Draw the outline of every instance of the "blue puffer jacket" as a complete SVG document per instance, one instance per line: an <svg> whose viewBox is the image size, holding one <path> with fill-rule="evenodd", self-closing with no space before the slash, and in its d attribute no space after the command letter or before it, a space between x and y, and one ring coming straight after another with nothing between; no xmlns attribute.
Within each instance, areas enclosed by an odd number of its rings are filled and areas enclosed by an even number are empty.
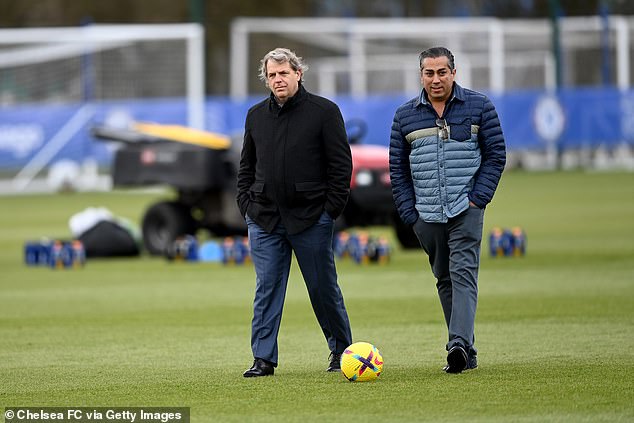
<svg viewBox="0 0 634 423"><path fill-rule="evenodd" d="M390 151L390 173L394 200L400 216L405 224L413 225L420 216L426 222L444 222L468 209L470 201L480 208L484 208L492 199L505 165L506 157L505 143L496 110L490 100L482 94L454 84L452 97L446 106L443 118L448 125L448 139L442 139L437 124L437 114L422 92L420 96L409 101L398 108L395 114L391 130Z"/></svg>

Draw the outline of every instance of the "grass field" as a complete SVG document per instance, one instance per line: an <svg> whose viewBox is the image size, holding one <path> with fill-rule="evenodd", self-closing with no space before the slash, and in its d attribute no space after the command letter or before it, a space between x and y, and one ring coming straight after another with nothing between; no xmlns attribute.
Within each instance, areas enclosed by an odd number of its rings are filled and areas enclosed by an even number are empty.
<svg viewBox="0 0 634 423"><path fill-rule="evenodd" d="M137 220L157 194L125 193L0 197L0 406L191 406L192 421L323 422L334 421L605 422L634 421L634 173L507 173L485 217L485 234L494 226L522 226L528 234L528 255L521 259L492 259L484 250L480 275L480 299L476 324L479 369L452 376L441 371L445 358L446 331L429 266L422 252L396 250L389 265L363 267L342 259L337 266L355 340L377 344L385 359L384 374L374 383L348 383L341 375L326 373L328 350L314 317L297 267L292 270L280 336L280 364L274 377L245 380L240 374L252 363L249 337L254 278L251 266L225 267L220 264L169 263L159 258L89 261L84 270L64 271L26 267L22 261L23 241L43 236L68 237L67 218L89 206L106 206L116 214Z"/></svg>

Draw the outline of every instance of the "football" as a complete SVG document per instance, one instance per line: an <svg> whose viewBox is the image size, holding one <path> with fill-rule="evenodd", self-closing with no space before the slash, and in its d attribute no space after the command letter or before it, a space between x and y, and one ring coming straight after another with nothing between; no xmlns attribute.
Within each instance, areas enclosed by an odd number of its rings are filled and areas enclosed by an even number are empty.
<svg viewBox="0 0 634 423"><path fill-rule="evenodd" d="M372 344L365 342L356 342L347 347L341 357L341 369L342 373L348 380L353 382L372 381L376 379L381 373L383 369L383 359L378 349Z"/></svg>

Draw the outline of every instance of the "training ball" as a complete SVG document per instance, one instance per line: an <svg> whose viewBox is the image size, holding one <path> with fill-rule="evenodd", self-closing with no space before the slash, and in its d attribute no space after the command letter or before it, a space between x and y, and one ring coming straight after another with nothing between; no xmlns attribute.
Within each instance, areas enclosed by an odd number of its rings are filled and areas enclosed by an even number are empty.
<svg viewBox="0 0 634 423"><path fill-rule="evenodd" d="M383 369L383 359L378 349L372 344L365 342L356 342L347 347L342 355L341 362L341 370L346 379L353 382L358 381L371 381L376 379L381 373Z"/></svg>

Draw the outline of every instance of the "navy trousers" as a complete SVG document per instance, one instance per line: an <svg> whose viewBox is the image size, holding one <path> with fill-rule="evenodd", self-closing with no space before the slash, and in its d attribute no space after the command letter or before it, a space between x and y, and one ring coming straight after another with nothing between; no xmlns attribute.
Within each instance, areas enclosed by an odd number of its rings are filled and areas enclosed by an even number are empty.
<svg viewBox="0 0 634 423"><path fill-rule="evenodd" d="M447 223L428 223L419 218L414 227L414 231L425 251L428 255L432 271L437 280L437 289L448 330L448 336L447 351L455 345L460 345L465 348L470 355L476 355L475 343L474 326L478 294L478 275L482 234L484 210L474 207L469 207L469 209L457 216L449 219Z"/></svg>
<svg viewBox="0 0 634 423"><path fill-rule="evenodd" d="M256 286L253 313L251 343L254 358L260 358L278 364L278 344L277 339L280 326L292 256L294 252L306 285L315 315L326 339L331 352L342 353L352 342L350 325L342 294L338 285L332 245L334 221L325 211L316 224L299 234L289 235L282 223L277 224L272 233L268 233L247 216L247 222L250 246L256 274Z"/></svg>

